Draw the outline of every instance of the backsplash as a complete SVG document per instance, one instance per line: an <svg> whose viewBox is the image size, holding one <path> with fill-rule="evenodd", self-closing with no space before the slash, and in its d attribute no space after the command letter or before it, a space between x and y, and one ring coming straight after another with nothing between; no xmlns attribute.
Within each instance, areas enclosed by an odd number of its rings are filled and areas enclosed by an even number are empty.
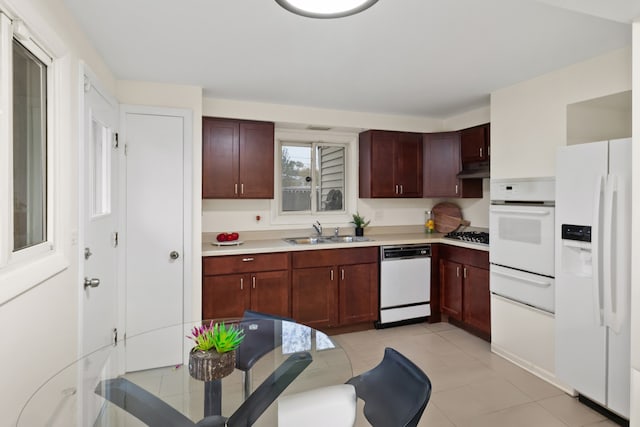
<svg viewBox="0 0 640 427"><path fill-rule="evenodd" d="M483 199L357 199L357 211L371 221L371 226L380 227L422 225L424 220L424 211L430 209L438 203L445 200L455 203L461 207L463 218L470 221L472 227L488 228L489 224L489 179L483 179ZM317 218L310 219L308 225L274 224L271 220L271 200L202 200L202 232L241 231L304 230L311 229L311 225ZM353 227L348 222L338 223L333 223L328 220L319 219L325 227Z"/></svg>

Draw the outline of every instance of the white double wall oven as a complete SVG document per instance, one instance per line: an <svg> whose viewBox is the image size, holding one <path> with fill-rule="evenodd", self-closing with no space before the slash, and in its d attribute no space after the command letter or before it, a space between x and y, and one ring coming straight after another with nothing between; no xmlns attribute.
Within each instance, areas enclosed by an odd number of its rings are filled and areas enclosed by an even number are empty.
<svg viewBox="0 0 640 427"><path fill-rule="evenodd" d="M492 351L570 393L571 389L557 379L555 373L555 260L554 256L555 240L555 180L551 178L528 178L530 179L491 180L490 233L490 285L491 295Z"/></svg>
<svg viewBox="0 0 640 427"><path fill-rule="evenodd" d="M551 313L555 311L554 256L554 220L555 216L554 197L554 180L550 178L532 180L495 180L491 182L490 233L491 250L490 255L490 285L492 293Z"/></svg>

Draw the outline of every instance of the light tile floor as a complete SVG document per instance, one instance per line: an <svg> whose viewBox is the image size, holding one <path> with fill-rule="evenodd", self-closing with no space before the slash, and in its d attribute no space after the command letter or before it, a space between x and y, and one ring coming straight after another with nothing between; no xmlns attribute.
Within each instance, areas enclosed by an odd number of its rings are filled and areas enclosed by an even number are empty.
<svg viewBox="0 0 640 427"><path fill-rule="evenodd" d="M347 352L351 361L354 376L375 366L382 360L384 348L391 347L399 351L423 369L431 379L433 387L432 397L418 426L428 427L510 427L615 426L617 425L555 387L491 352L489 343L447 323L419 324L379 330L373 330L332 336ZM369 425L361 414L362 404L361 400L356 427Z"/></svg>

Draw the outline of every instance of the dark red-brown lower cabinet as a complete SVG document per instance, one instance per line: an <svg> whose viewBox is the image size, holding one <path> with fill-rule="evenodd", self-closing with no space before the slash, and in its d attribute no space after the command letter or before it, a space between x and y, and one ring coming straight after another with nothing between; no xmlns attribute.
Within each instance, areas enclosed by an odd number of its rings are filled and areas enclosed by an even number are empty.
<svg viewBox="0 0 640 427"><path fill-rule="evenodd" d="M361 248L303 251L292 253L292 312L294 320L314 328L323 329L377 320L378 306L378 249L375 247Z"/></svg>
<svg viewBox="0 0 640 427"><path fill-rule="evenodd" d="M439 251L440 255L439 267L440 271L440 308L442 313L447 315L450 321L485 339L490 341L491 328L488 251L477 250L447 245L440 245Z"/></svg>
<svg viewBox="0 0 640 427"><path fill-rule="evenodd" d="M233 318L242 317L244 311L248 309L291 318L290 253L272 253L268 254L238 255L203 258L202 311L202 319Z"/></svg>

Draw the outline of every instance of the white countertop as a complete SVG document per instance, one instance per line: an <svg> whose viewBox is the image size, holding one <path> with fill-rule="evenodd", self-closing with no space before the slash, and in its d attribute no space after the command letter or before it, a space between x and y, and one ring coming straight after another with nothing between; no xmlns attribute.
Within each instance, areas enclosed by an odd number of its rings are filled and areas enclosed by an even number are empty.
<svg viewBox="0 0 640 427"><path fill-rule="evenodd" d="M365 242L339 243L304 244L290 244L281 239L261 239L243 240L243 244L231 246L218 246L213 244L210 239L205 241L203 236L202 251L202 256L215 256L283 252L362 247L408 244L441 243L478 250L489 251L488 245L467 242L446 238L440 233L427 234L423 232L420 233L384 234L364 235L373 240Z"/></svg>

